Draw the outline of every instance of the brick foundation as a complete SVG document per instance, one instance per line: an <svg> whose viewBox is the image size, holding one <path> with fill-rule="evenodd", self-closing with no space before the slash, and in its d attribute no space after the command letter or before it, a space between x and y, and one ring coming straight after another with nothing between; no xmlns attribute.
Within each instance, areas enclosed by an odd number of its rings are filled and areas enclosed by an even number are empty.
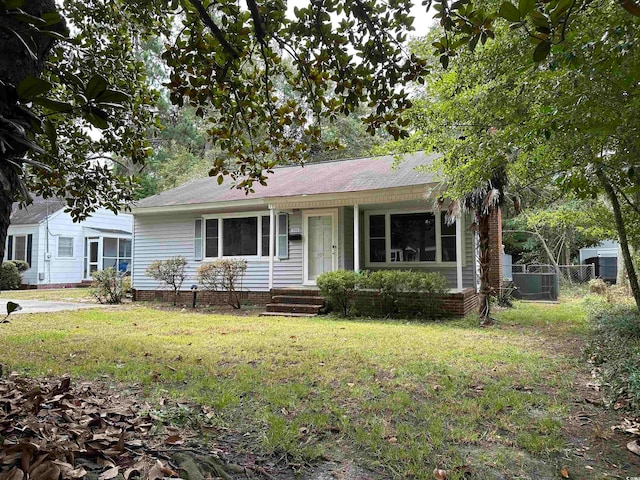
<svg viewBox="0 0 640 480"><path fill-rule="evenodd" d="M477 310L478 306L478 296L472 288L468 288L460 292L447 293L441 297L441 307L445 316L464 316ZM357 298L354 303L357 305L358 314L364 316L373 315L378 311L375 305L377 295L376 291L361 290L356 292ZM398 294L400 301L400 311L403 306L409 310L411 306L416 305L419 301L419 297L420 293L408 292ZM399 315L402 316L402 310Z"/></svg>
<svg viewBox="0 0 640 480"><path fill-rule="evenodd" d="M173 303L173 291L163 290L139 290L133 289L133 301L160 301L169 303ZM197 305L225 305L228 297L226 293L221 293L199 290L197 293ZM265 305L271 301L271 294L268 292L241 292L241 301L259 305ZM191 305L193 301L193 291L180 291L178 295L177 303L181 305Z"/></svg>
<svg viewBox="0 0 640 480"><path fill-rule="evenodd" d="M477 310L478 304L478 296L472 288L468 288L463 291L445 294L442 298L442 309L446 315L457 316L464 316ZM173 304L173 292L166 290L133 290L133 301L160 301ZM357 291L359 315L368 315L373 313L375 308L376 291ZM204 291L198 291L197 298L197 305L219 305L226 304L227 294ZM255 305L265 305L271 302L272 297L270 292L242 292L241 300ZM178 305L191 305L193 300L193 293L189 291L180 291L178 297ZM404 305L411 305L417 302L416 293L407 292L399 294ZM367 305L371 306L371 311L367 312Z"/></svg>

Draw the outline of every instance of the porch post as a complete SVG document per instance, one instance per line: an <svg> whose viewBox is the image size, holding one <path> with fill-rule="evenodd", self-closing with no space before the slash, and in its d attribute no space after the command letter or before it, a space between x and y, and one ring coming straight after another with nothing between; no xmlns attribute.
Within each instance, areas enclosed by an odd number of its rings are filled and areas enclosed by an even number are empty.
<svg viewBox="0 0 640 480"><path fill-rule="evenodd" d="M269 290L273 289L273 273L274 267L275 245L275 212L274 208L270 204L269 209L270 217L269 228L270 232L269 233Z"/></svg>
<svg viewBox="0 0 640 480"><path fill-rule="evenodd" d="M354 222L353 224L354 226L353 236L354 240L354 251L353 249L354 260L353 265L354 271L358 272L360 269L360 241L359 234L360 230L359 225L359 205L355 204L353 208Z"/></svg>
<svg viewBox="0 0 640 480"><path fill-rule="evenodd" d="M462 267L462 241L463 243L462 234L462 213L456 219L455 223L456 229L456 267L457 289L461 292L463 288Z"/></svg>

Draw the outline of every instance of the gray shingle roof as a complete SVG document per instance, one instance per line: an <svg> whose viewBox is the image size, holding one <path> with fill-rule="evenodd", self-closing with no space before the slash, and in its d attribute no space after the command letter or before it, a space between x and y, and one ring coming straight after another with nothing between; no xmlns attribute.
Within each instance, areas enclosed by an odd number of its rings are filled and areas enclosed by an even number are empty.
<svg viewBox="0 0 640 480"><path fill-rule="evenodd" d="M52 214L65 207L66 203L65 200L57 198L51 198L45 199L41 197L34 197L32 204L19 208L17 202L13 206L10 221L10 225L19 225L36 224L44 220L47 216Z"/></svg>
<svg viewBox="0 0 640 480"><path fill-rule="evenodd" d="M267 180L267 186L255 185L255 193L246 195L243 190L233 189L228 181L219 186L215 177L200 179L185 184L178 187L138 201L134 208L150 208L167 206L190 205L266 198L333 193L356 192L434 183L438 181L432 173L417 171L416 167L430 165L437 154L428 155L423 152L404 155L403 160L394 168L395 156L372 157L321 163L311 163L304 166L277 167Z"/></svg>

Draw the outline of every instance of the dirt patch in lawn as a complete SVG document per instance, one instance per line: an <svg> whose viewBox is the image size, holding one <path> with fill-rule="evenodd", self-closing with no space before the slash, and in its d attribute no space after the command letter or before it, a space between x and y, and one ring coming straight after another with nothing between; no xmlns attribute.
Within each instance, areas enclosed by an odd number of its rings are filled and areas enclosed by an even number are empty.
<svg viewBox="0 0 640 480"><path fill-rule="evenodd" d="M615 427L623 423L628 416L623 408L617 409L608 408L605 398L591 372L592 367L584 357L583 351L585 340L584 336L569 333L559 336L550 328L536 327L536 334L530 337L536 338L537 346L548 351L551 357L565 357L578 364L574 371L567 371L566 375L573 375L572 384L572 397L568 405L569 415L563 421L563 435L567 442L566 447L556 466L556 479L561 469L565 467L571 478L581 479L604 478L626 478L631 475L640 476L640 457L627 449L627 443L637 437L623 432ZM503 325L499 328L514 329L523 334L532 328L515 325ZM540 469L539 475L531 478L547 478ZM557 393L548 388L547 394L552 395Z"/></svg>

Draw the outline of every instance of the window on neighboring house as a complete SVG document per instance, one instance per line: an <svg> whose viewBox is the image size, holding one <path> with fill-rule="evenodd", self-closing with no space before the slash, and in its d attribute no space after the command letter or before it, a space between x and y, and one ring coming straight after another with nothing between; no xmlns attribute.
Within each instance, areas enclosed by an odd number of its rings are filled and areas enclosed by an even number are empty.
<svg viewBox="0 0 640 480"><path fill-rule="evenodd" d="M17 235L13 237L13 255L12 259L15 260L27 261L27 239L26 235Z"/></svg>
<svg viewBox="0 0 640 480"><path fill-rule="evenodd" d="M444 220L444 214L439 212L390 213L371 214L367 216L368 263L372 264L389 262L394 263L440 262L456 262L456 229L455 224L447 226ZM441 242L436 241L439 234Z"/></svg>
<svg viewBox="0 0 640 480"><path fill-rule="evenodd" d="M57 256L60 258L74 258L74 237L58 237L58 252Z"/></svg>
<svg viewBox="0 0 640 480"><path fill-rule="evenodd" d="M104 237L103 240L103 269L112 267L121 272L126 272L130 271L130 267L132 254L132 243L131 239L122 238Z"/></svg>

